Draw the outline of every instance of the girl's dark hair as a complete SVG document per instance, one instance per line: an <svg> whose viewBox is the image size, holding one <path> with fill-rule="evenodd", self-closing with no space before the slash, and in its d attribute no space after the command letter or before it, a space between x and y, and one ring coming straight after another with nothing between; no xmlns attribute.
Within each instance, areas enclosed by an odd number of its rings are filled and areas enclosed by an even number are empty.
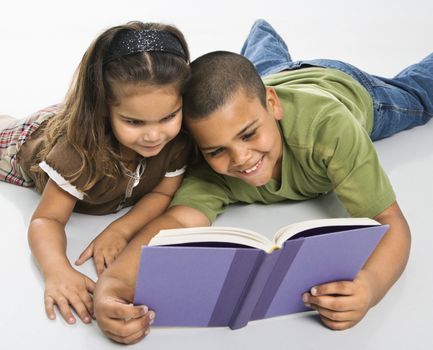
<svg viewBox="0 0 433 350"><path fill-rule="evenodd" d="M109 106L117 103L119 93L114 84L125 83L140 86L146 85L155 86L172 86L182 94L186 83L190 79L189 52L183 34L174 26L157 23L145 23L134 21L126 24L110 28L97 37L85 53L78 67L64 103L61 113L49 120L45 130L45 146L38 156L41 160L49 153L60 137L64 136L81 158L81 167L73 174L67 175L67 180L72 181L80 177L85 170L89 175L82 190L89 190L103 176L117 177L121 170L121 157L119 153L117 141L112 134L109 119ZM184 52L184 57L166 52L156 51L135 53L108 60L109 50L113 40L129 31L140 31L142 30L155 30L168 32L178 40ZM31 169L37 174L36 186L40 189L44 187L47 180L45 173L36 166Z"/></svg>

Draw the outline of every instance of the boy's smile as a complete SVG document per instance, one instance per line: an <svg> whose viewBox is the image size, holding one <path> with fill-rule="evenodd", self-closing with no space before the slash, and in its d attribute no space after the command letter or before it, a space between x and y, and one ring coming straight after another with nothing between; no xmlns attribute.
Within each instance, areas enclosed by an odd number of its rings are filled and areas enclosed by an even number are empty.
<svg viewBox="0 0 433 350"><path fill-rule="evenodd" d="M250 97L241 89L223 106L204 118L195 120L186 117L187 124L206 160L215 171L221 174L239 178L253 186L263 186L272 178L279 180L281 175L282 140L276 121L282 118L283 112L277 96L273 89L268 88L266 98L267 108L264 108L259 99Z"/></svg>

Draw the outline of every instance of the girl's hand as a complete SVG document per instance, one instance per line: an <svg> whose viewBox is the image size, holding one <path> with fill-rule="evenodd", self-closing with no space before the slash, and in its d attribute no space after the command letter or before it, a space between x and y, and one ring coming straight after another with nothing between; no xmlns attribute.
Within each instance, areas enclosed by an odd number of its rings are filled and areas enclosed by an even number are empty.
<svg viewBox="0 0 433 350"><path fill-rule="evenodd" d="M328 327L334 330L343 330L354 326L364 317L372 305L373 293L374 292L373 285L370 281L367 271L361 270L354 281L344 281L334 282L316 286L311 289L309 293L304 293L303 297L303 301L306 306L318 311L322 322Z"/></svg>
<svg viewBox="0 0 433 350"><path fill-rule="evenodd" d="M130 240L151 221L163 213L167 208L175 192L179 187L184 176L176 176L174 177L166 177L150 192L141 198L128 213L113 222L101 233L97 236L81 254L75 263L76 265L80 265L92 257L95 265L98 277L103 273L106 268L110 266L123 250Z"/></svg>
<svg viewBox="0 0 433 350"><path fill-rule="evenodd" d="M81 254L75 263L77 266L82 264L93 256L95 266L98 277L102 274L107 267L111 265L116 258L122 251L128 243L128 239L121 232L108 228L106 228L103 232L98 235L87 247Z"/></svg>
<svg viewBox="0 0 433 350"><path fill-rule="evenodd" d="M54 310L54 305L56 305L66 322L70 324L75 324L76 320L72 312L72 308L76 312L81 320L86 324L91 323L93 316L93 293L96 283L86 276L72 268L65 270L53 272L46 276L46 280L44 298L46 314L53 321L56 317Z"/></svg>

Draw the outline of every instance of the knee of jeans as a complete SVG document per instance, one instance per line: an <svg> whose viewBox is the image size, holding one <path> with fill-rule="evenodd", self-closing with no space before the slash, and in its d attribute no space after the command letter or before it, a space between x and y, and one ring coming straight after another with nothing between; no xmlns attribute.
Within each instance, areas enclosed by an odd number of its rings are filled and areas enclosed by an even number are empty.
<svg viewBox="0 0 433 350"><path fill-rule="evenodd" d="M272 26L265 20L263 19L257 19L253 24L252 28L250 29L252 30L258 27L265 27L267 28Z"/></svg>
<svg viewBox="0 0 433 350"><path fill-rule="evenodd" d="M257 19L254 23L250 31L250 33L248 39L254 38L254 41L264 40L265 39L269 41L270 39L272 40L276 40L281 46L281 44L287 49L286 45L284 41L272 26L266 21L262 19Z"/></svg>

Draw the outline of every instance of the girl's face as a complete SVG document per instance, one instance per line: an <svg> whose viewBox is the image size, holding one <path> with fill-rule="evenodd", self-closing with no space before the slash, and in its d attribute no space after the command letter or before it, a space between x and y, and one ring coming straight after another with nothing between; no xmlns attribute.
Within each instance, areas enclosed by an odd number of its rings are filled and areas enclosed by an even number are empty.
<svg viewBox="0 0 433 350"><path fill-rule="evenodd" d="M174 86L140 86L124 84L116 87L122 92L117 94L119 97L116 104L110 106L110 119L112 130L121 147L122 155L130 160L136 159L137 154L144 157L151 157L157 155L169 141L173 139L180 131L182 120L182 97Z"/></svg>

